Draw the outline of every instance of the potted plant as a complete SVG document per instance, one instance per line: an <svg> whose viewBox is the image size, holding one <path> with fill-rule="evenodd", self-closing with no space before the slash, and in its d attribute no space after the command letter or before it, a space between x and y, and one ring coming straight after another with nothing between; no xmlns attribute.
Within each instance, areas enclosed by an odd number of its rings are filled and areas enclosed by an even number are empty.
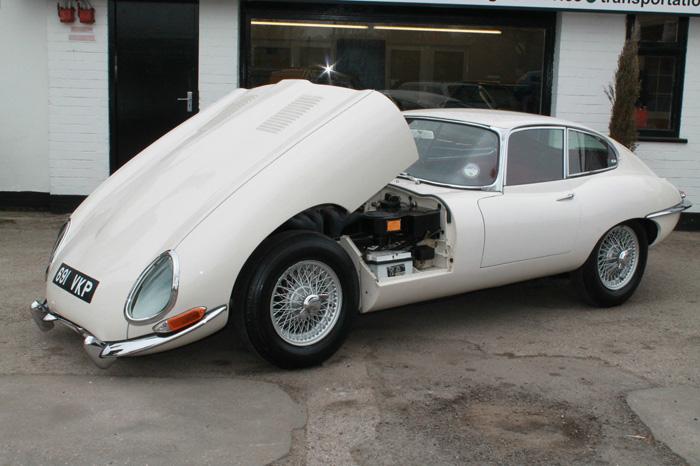
<svg viewBox="0 0 700 466"><path fill-rule="evenodd" d="M636 41L628 39L625 43L618 59L618 65L614 78L614 84L609 84L605 92L612 105L611 117L609 124L609 135L632 151L636 150L638 136L637 129L642 122L638 112L636 104L639 98L641 86L639 75L638 46Z"/></svg>

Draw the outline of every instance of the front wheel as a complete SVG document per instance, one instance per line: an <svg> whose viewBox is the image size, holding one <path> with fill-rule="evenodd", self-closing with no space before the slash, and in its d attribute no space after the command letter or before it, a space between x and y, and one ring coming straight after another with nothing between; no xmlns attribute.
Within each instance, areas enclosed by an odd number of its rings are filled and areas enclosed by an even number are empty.
<svg viewBox="0 0 700 466"><path fill-rule="evenodd" d="M236 320L242 328L238 329L255 352L274 365L288 369L307 367L319 364L333 355L347 338L355 321L359 305L359 285L356 271L350 257L335 241L318 233L305 231L291 231L276 235L263 242L250 259L250 275L244 286L245 299L238 301L243 309L232 309L243 314Z"/></svg>
<svg viewBox="0 0 700 466"><path fill-rule="evenodd" d="M626 222L618 225L610 229L599 241L582 267L572 273L572 280L583 298L600 307L611 307L621 305L630 298L640 283L646 266L648 250L647 236L645 231L638 222Z"/></svg>

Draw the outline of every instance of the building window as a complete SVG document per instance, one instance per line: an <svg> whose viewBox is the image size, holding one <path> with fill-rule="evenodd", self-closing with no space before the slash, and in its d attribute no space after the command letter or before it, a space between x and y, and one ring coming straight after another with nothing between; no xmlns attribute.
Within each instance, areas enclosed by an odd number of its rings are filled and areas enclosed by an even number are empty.
<svg viewBox="0 0 700 466"><path fill-rule="evenodd" d="M679 138L685 64L687 45L688 19L670 15L629 16L628 36L637 40L639 47L639 59L641 87L640 96L637 106L637 127L642 141L673 139Z"/></svg>
<svg viewBox="0 0 700 466"><path fill-rule="evenodd" d="M244 33L248 46L242 55L242 84L251 87L278 82L283 79L306 79L313 82L362 89L375 89L383 92L403 110L419 108L458 107L505 109L544 114L550 114L551 86L550 72L553 52L554 15L542 15L530 17L486 14L442 9L391 7L359 7L290 3L271 8L261 2L246 2L244 13Z"/></svg>

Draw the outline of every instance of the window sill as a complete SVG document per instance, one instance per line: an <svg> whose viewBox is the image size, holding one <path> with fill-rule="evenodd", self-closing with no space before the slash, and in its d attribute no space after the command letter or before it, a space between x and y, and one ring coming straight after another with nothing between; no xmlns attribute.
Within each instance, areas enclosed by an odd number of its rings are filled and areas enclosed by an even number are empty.
<svg viewBox="0 0 700 466"><path fill-rule="evenodd" d="M649 142L672 143L676 143L687 144L689 140L682 138L666 137L644 136L638 136L638 142Z"/></svg>

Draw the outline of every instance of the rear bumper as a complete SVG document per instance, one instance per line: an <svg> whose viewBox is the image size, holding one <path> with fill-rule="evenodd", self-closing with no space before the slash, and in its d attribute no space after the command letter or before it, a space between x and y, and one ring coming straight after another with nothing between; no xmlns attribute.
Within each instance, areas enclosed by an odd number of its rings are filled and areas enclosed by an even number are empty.
<svg viewBox="0 0 700 466"><path fill-rule="evenodd" d="M207 325L226 317L227 306L223 305L206 312L203 318L196 323L180 331L166 335L154 334L127 340L104 342L98 339L87 330L72 322L50 311L46 305L35 300L29 309L33 319L41 331L49 331L54 327L54 323L58 322L70 328L84 337L84 348L91 360L100 368L106 368L115 362L116 358L134 355L167 344L184 337Z"/></svg>
<svg viewBox="0 0 700 466"><path fill-rule="evenodd" d="M688 201L687 199L683 198L681 202L676 205L669 208L661 211L655 212L646 216L647 219L651 219L672 214L681 212L693 206L692 202Z"/></svg>

